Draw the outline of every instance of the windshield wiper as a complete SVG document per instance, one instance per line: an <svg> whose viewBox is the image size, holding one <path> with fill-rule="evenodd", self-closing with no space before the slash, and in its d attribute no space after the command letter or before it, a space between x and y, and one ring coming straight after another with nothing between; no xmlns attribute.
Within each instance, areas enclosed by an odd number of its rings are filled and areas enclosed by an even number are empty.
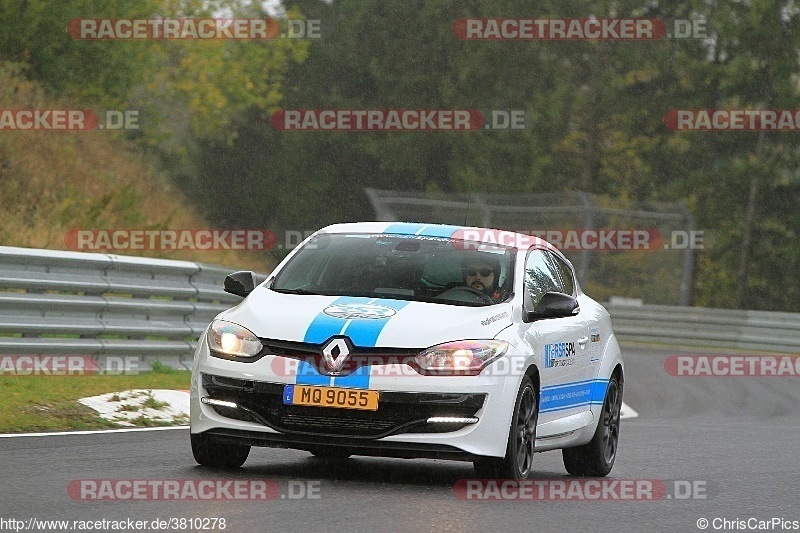
<svg viewBox="0 0 800 533"><path fill-rule="evenodd" d="M280 289L272 288L273 291L285 294L311 295L320 295L320 293L314 292L303 288L289 289Z"/></svg>

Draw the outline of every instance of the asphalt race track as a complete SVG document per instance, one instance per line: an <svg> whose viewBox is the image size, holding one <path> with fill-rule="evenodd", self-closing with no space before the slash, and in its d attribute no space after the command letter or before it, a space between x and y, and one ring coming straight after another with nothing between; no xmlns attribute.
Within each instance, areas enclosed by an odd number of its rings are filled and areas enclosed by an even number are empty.
<svg viewBox="0 0 800 533"><path fill-rule="evenodd" d="M255 448L243 469L219 473L196 466L191 455L187 430L7 438L0 439L0 519L93 520L167 520L171 518L225 518L225 531L241 532L286 531L556 531L560 533L606 531L698 531L698 519L790 521L772 531L793 530L792 521L800 521L800 377L670 377L663 369L664 358L679 351L626 347L625 402L639 413L639 418L623 420L618 459L610 477L619 480L657 480L667 491L655 500L546 500L480 501L459 499L453 491L456 481L474 477L470 463L356 457L340 461L320 460L304 452ZM268 501L162 501L135 500L90 501L72 498L68 490L71 481L91 479L183 480L188 479L268 480L281 491ZM537 455L536 477L551 482L568 480L558 451ZM687 494L675 488L697 487L696 498L683 499ZM720 531L721 522L712 522L707 531ZM313 498L294 499L310 489Z"/></svg>

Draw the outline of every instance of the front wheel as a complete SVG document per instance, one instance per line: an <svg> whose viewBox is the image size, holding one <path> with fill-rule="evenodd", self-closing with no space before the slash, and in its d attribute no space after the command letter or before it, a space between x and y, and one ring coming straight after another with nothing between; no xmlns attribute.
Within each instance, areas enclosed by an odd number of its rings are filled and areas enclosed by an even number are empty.
<svg viewBox="0 0 800 533"><path fill-rule="evenodd" d="M479 478L526 479L531 475L535 446L536 430L538 419L538 395L529 377L526 376L522 381L515 404L505 458L481 457L473 462L476 474Z"/></svg>
<svg viewBox="0 0 800 533"><path fill-rule="evenodd" d="M242 466L248 457L251 447L247 445L239 445L220 441L216 436L203 433L197 434L190 434L192 451L196 462L204 466L220 468L236 468Z"/></svg>
<svg viewBox="0 0 800 533"><path fill-rule="evenodd" d="M611 470L615 462L618 444L622 398L622 389L616 376L611 376L596 431L591 441L585 445L562 450L563 461L566 469L570 474L578 476L595 477L606 476Z"/></svg>

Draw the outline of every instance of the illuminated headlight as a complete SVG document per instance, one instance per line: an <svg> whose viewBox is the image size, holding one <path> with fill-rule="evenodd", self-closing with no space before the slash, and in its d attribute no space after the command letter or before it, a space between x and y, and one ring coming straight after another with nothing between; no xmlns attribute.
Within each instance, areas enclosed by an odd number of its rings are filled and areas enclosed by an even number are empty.
<svg viewBox="0 0 800 533"><path fill-rule="evenodd" d="M259 340L252 332L245 328L233 323L219 320L215 320L211 325L208 331L207 337L209 346L213 356L215 351L216 352L226 355L246 358L256 356L262 349L262 344Z"/></svg>
<svg viewBox="0 0 800 533"><path fill-rule="evenodd" d="M416 361L423 373L450 375L477 375L489 364L505 354L509 346L507 342L494 340L465 340L441 344L427 349L415 357Z"/></svg>

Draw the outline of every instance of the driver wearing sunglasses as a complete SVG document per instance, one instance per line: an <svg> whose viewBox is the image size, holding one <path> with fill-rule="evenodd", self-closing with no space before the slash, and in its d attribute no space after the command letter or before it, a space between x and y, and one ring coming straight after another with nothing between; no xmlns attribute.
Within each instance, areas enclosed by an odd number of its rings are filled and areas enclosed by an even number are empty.
<svg viewBox="0 0 800 533"><path fill-rule="evenodd" d="M497 285L499 272L498 271L498 266L489 261L477 258L465 261L462 265L462 272L464 279L464 284L472 288L480 291L486 294L496 301L501 297Z"/></svg>

